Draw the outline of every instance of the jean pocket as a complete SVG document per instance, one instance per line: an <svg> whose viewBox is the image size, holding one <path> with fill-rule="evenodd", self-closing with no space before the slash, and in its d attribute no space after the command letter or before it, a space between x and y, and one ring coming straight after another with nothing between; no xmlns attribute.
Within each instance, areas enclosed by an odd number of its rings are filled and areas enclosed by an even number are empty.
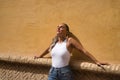
<svg viewBox="0 0 120 80"><path fill-rule="evenodd" d="M69 71L67 72L61 73L61 78L64 80L73 80L73 76L71 71Z"/></svg>
<svg viewBox="0 0 120 80"><path fill-rule="evenodd" d="M50 68L49 73L52 73L53 69L54 68Z"/></svg>
<svg viewBox="0 0 120 80"><path fill-rule="evenodd" d="M71 73L71 69L69 68L64 68L66 69L61 69L61 73Z"/></svg>

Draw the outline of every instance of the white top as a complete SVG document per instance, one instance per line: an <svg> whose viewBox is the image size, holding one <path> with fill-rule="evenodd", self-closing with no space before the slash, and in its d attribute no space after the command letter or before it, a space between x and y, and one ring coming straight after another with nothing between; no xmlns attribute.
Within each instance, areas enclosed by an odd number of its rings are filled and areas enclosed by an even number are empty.
<svg viewBox="0 0 120 80"><path fill-rule="evenodd" d="M63 41L65 42L60 43L56 43L56 44L51 51L52 61L52 66L56 68L59 68L69 65L70 57L70 53L67 49L66 44L66 40Z"/></svg>

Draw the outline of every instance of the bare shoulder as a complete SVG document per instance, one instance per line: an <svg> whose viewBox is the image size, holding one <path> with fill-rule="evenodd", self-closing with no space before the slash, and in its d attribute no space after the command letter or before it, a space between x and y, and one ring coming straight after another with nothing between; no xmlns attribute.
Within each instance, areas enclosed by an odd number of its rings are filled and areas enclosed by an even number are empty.
<svg viewBox="0 0 120 80"><path fill-rule="evenodd" d="M69 43L71 43L75 41L75 39L71 37L70 37L67 39Z"/></svg>
<svg viewBox="0 0 120 80"><path fill-rule="evenodd" d="M70 37L66 40L70 41L74 38Z"/></svg>
<svg viewBox="0 0 120 80"><path fill-rule="evenodd" d="M68 39L68 43L74 45L74 46L79 45L81 45L77 40L72 37L69 37Z"/></svg>

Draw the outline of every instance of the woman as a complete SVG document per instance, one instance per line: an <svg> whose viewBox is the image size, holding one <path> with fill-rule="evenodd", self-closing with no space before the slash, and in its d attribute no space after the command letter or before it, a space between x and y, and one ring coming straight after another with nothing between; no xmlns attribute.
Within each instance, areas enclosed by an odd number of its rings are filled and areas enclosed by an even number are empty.
<svg viewBox="0 0 120 80"><path fill-rule="evenodd" d="M50 52L51 53L52 61L52 66L50 70L48 80L73 80L72 73L69 67L69 64L71 53L74 48L81 52L83 52L86 56L90 57L93 61L93 62L99 66L103 64L103 63L98 62L84 47L80 44L77 40L70 36L70 34L72 34L69 30L69 28L67 24L63 23L57 26L57 34L55 38L54 38L52 43L51 44L41 55L37 57L38 56L33 57L36 59L37 58L41 58L45 55Z"/></svg>

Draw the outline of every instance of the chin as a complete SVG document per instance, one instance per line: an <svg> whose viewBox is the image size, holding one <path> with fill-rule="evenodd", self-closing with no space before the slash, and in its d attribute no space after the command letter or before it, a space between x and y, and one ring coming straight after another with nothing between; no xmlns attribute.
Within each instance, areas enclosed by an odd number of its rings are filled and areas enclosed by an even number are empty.
<svg viewBox="0 0 120 80"><path fill-rule="evenodd" d="M61 34L57 34L58 38L59 37L63 36Z"/></svg>

